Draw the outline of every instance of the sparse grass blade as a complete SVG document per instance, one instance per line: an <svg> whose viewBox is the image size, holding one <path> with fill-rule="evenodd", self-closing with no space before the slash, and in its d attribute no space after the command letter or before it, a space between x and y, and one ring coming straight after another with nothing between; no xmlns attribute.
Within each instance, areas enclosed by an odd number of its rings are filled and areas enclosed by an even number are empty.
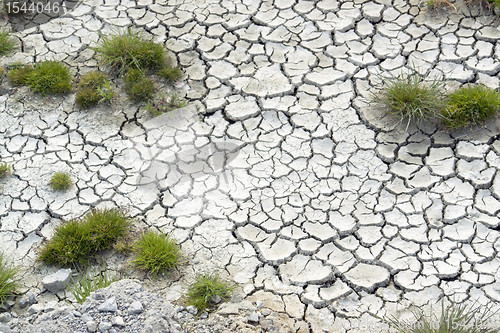
<svg viewBox="0 0 500 333"><path fill-rule="evenodd" d="M72 293L78 303L80 304L84 303L86 299L90 294L90 293L100 289L108 286L112 283L120 279L116 276L111 276L109 272L105 268L100 266L94 270L90 269L90 268L85 271L78 271L78 276L76 280L71 277L72 285L68 286L68 290Z"/></svg>
<svg viewBox="0 0 500 333"><path fill-rule="evenodd" d="M17 45L18 43L16 39L12 37L10 33L7 31L3 30L1 31L0 32L0 56L5 56L9 54Z"/></svg>
<svg viewBox="0 0 500 333"><path fill-rule="evenodd" d="M15 294L15 293L19 287L19 281L17 275L21 268L13 266L13 263L8 263L5 259L3 253L0 253L0 305L9 297Z"/></svg>

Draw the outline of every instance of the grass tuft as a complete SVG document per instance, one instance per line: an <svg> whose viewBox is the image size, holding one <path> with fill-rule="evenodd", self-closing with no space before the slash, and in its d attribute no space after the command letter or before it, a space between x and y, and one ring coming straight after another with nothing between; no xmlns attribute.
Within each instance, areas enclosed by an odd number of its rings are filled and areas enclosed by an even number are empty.
<svg viewBox="0 0 500 333"><path fill-rule="evenodd" d="M14 86L18 86L25 85L28 83L28 78L31 73L32 73L33 69L34 68L30 65L19 64L15 64L10 66L10 70L7 73L7 77Z"/></svg>
<svg viewBox="0 0 500 333"><path fill-rule="evenodd" d="M0 166L0 179L4 178L10 175L11 175L11 166L6 163L1 163Z"/></svg>
<svg viewBox="0 0 500 333"><path fill-rule="evenodd" d="M13 262L9 263L4 259L4 254L0 252L0 305L9 297L15 294L19 287L19 281L16 277L21 268L13 266Z"/></svg>
<svg viewBox="0 0 500 333"><path fill-rule="evenodd" d="M104 268L99 267L93 270L88 269L84 272L78 270L78 276L76 280L72 279L72 285L68 286L68 290L72 293L78 303L80 304L84 303L87 297L93 292L99 289L104 288L110 285L110 284L119 280L118 276L111 276L104 266Z"/></svg>
<svg viewBox="0 0 500 333"><path fill-rule="evenodd" d="M470 306L463 304L452 303L445 307L443 300L441 314L439 317L432 313L427 317L421 309L417 308L412 313L415 319L411 321L402 321L393 316L385 320L390 326L403 333L496 333L500 330L488 327L496 313L491 311L491 307L476 306L476 302Z"/></svg>
<svg viewBox="0 0 500 333"><path fill-rule="evenodd" d="M162 78L166 80L168 82L175 82L181 79L184 75L182 71L179 66L175 67L168 66L164 66L164 67L159 70L158 69L157 75Z"/></svg>
<svg viewBox="0 0 500 333"><path fill-rule="evenodd" d="M51 264L62 266L71 266L79 264L86 264L91 257L98 251L111 248L116 240L126 235L130 228L133 220L122 209L95 209L80 219L75 219L64 222L55 228L54 234L52 238L40 246L38 260Z"/></svg>
<svg viewBox="0 0 500 333"><path fill-rule="evenodd" d="M69 174L68 173L60 172L55 172L52 176L49 182L49 186L51 187L53 191L64 191L70 188L73 184L73 183Z"/></svg>
<svg viewBox="0 0 500 333"><path fill-rule="evenodd" d="M402 73L398 77L384 78L384 87L380 93L372 94L372 101L384 107L387 113L393 115L401 121L407 119L409 124L414 121L429 120L438 117L445 106L445 82L436 78L429 81L423 75L412 69L412 73L406 74Z"/></svg>
<svg viewBox="0 0 500 333"><path fill-rule="evenodd" d="M31 72L26 76L26 84L35 92L37 92L45 96L50 93L57 94L70 92L72 88L71 83L71 75L69 69L60 62L54 61L45 61L36 64Z"/></svg>
<svg viewBox="0 0 500 333"><path fill-rule="evenodd" d="M188 289L187 293L183 296L183 300L186 305L193 305L200 311L210 308L213 305L210 298L218 296L223 300L228 300L232 292L236 287L236 285L223 281L217 273L213 274L203 273L205 274L198 274L193 282Z"/></svg>
<svg viewBox="0 0 500 333"><path fill-rule="evenodd" d="M448 97L448 107L442 111L443 121L446 127L453 129L464 127L471 125L478 125L495 116L500 109L500 93L496 90L480 84L475 86L466 86L452 93Z"/></svg>
<svg viewBox="0 0 500 333"><path fill-rule="evenodd" d="M9 32L7 31L0 31L0 56L5 56L9 54L17 45L17 40L11 36Z"/></svg>
<svg viewBox="0 0 500 333"><path fill-rule="evenodd" d="M180 258L180 250L174 238L168 235L153 231L148 231L142 235L133 245L133 251L136 255L136 258L131 261L137 267L145 270L155 275L175 267L179 264Z"/></svg>
<svg viewBox="0 0 500 333"><path fill-rule="evenodd" d="M167 60L166 54L164 49L161 45L145 39L141 33L128 28L126 31L118 31L110 36L99 35L101 39L97 46L92 48L97 54L102 64L107 67L122 74L129 69L157 69L161 68L166 64Z"/></svg>
<svg viewBox="0 0 500 333"><path fill-rule="evenodd" d="M82 108L88 108L97 104L104 101L111 101L113 94L111 86L106 76L102 73L98 71L92 71L82 75L81 79L77 86L77 90L75 98L75 101L78 106Z"/></svg>
<svg viewBox="0 0 500 333"><path fill-rule="evenodd" d="M130 100L136 102L145 101L151 99L155 91L155 87L153 81L147 78L144 71L140 69L130 69L125 78L125 89L128 96Z"/></svg>

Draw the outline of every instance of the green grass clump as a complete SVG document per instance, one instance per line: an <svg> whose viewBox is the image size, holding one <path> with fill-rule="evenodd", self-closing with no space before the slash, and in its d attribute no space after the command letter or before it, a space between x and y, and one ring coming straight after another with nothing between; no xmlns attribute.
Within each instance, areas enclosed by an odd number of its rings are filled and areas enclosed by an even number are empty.
<svg viewBox="0 0 500 333"><path fill-rule="evenodd" d="M75 99L76 104L82 108L87 108L95 105L101 102L105 101L109 101L113 98L113 93L109 81L106 76L102 73L98 71L92 71L87 73L86 73L81 77L80 81L77 86L77 90L76 94Z"/></svg>
<svg viewBox="0 0 500 333"><path fill-rule="evenodd" d="M452 93L448 96L448 107L442 111L443 121L446 127L454 129L471 125L478 125L495 116L500 109L500 94L497 90L481 85L466 86Z"/></svg>
<svg viewBox="0 0 500 333"><path fill-rule="evenodd" d="M129 230L133 221L122 209L95 209L80 219L76 219L65 222L56 227L52 238L41 246L38 259L47 263L62 266L70 266L78 264L86 264L91 257L98 251L111 248L116 240L125 235Z"/></svg>
<svg viewBox="0 0 500 333"><path fill-rule="evenodd" d="M144 71L140 69L130 69L125 78L125 89L128 96L130 100L137 102L144 101L151 99L155 91L155 87L153 81L147 78Z"/></svg>
<svg viewBox="0 0 500 333"><path fill-rule="evenodd" d="M16 46L17 44L17 40L12 37L8 31L0 31L0 56L4 56L9 54Z"/></svg>
<svg viewBox="0 0 500 333"><path fill-rule="evenodd" d="M49 182L49 186L55 191L62 191L66 190L71 187L73 183L69 174L62 172L55 172L52 176Z"/></svg>
<svg viewBox="0 0 500 333"><path fill-rule="evenodd" d="M491 307L476 306L475 303L470 306L452 303L445 307L444 302L442 302L442 309L441 314L438 318L432 311L430 315L426 316L421 309L417 308L412 312L415 320L409 321L402 321L393 316L384 321L401 333L495 333L500 332L498 328L491 328L489 324L496 314L496 312L491 312Z"/></svg>
<svg viewBox="0 0 500 333"><path fill-rule="evenodd" d="M223 300L228 300L233 290L235 289L236 285L224 281L219 277L217 273L211 274L203 273L205 274L198 274L195 279L194 283L190 285L186 294L184 295L183 300L186 305L194 305L200 312L208 308L212 305L211 301L211 297L219 296Z"/></svg>
<svg viewBox="0 0 500 333"><path fill-rule="evenodd" d="M164 66L164 67L159 70L158 69L157 75L162 78L169 82L174 82L179 80L183 77L183 73L179 66L175 67L168 66Z"/></svg>
<svg viewBox="0 0 500 333"><path fill-rule="evenodd" d="M37 92L45 96L50 93L57 94L70 92L72 88L71 83L71 75L68 67L57 61L46 61L35 64L33 70L28 75L26 79L26 84L35 92Z"/></svg>
<svg viewBox="0 0 500 333"><path fill-rule="evenodd" d="M1 163L0 166L0 179L4 178L11 174L11 166L6 163Z"/></svg>
<svg viewBox="0 0 500 333"><path fill-rule="evenodd" d="M187 104L185 101L179 100L177 94L172 94L167 99L166 95L156 99L149 100L144 108L149 112L155 117L172 110L186 106Z"/></svg>
<svg viewBox="0 0 500 333"><path fill-rule="evenodd" d="M119 280L118 276L111 276L105 268L105 266L103 270L100 266L94 270L88 269L84 272L78 271L78 277L75 281L72 277L72 286L68 286L68 290L72 293L78 303L80 304L84 303L87 297L90 296L90 293L95 291L109 286L110 284Z"/></svg>
<svg viewBox="0 0 500 333"><path fill-rule="evenodd" d="M153 231L148 231L141 236L133 245L133 252L136 254L136 258L131 262L138 268L143 269L155 275L175 267L179 264L180 258L180 250L174 238L168 235Z"/></svg>
<svg viewBox="0 0 500 333"><path fill-rule="evenodd" d="M444 81L438 79L426 80L424 76L413 69L412 73L399 75L398 77L384 78L384 86L381 92L372 95L372 101L380 105L385 108L386 112L398 118L402 121L407 118L409 123L415 121L428 120L438 117L445 106L445 85Z"/></svg>
<svg viewBox="0 0 500 333"><path fill-rule="evenodd" d="M15 64L10 66L10 70L7 73L7 77L14 86L17 86L26 85L28 81L28 77L29 77L33 70L33 68L31 65Z"/></svg>
<svg viewBox="0 0 500 333"><path fill-rule="evenodd" d="M110 36L100 35L101 40L96 46L92 48L97 54L102 64L122 74L129 69L158 69L164 66L168 60L164 49L161 45L145 39L140 32L133 31L130 27L126 30L121 32L116 32Z"/></svg>
<svg viewBox="0 0 500 333"><path fill-rule="evenodd" d="M0 252L0 304L2 304L6 299L14 294L18 290L19 286L19 281L16 276L19 273L20 269L19 267L14 267L12 263L8 263L4 258L4 254Z"/></svg>

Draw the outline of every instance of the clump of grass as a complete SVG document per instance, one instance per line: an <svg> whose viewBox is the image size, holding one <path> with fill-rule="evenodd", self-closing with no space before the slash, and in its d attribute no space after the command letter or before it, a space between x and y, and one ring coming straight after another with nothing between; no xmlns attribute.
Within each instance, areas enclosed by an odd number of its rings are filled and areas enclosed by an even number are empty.
<svg viewBox="0 0 500 333"><path fill-rule="evenodd" d="M15 267L12 262L8 263L4 258L4 254L0 252L0 305L9 297L15 294L19 287L19 280L17 279L17 275L21 269L19 267Z"/></svg>
<svg viewBox="0 0 500 333"><path fill-rule="evenodd" d="M185 101L179 100L177 94L172 94L168 97L164 95L156 99L149 100L144 108L149 112L155 117L172 110L186 106L187 104Z"/></svg>
<svg viewBox="0 0 500 333"><path fill-rule="evenodd" d="M446 127L454 129L471 125L478 125L495 116L500 109L500 93L494 89L481 85L466 86L452 93L448 97L448 107L442 111L443 121Z"/></svg>
<svg viewBox="0 0 500 333"><path fill-rule="evenodd" d="M456 12L456 7L448 0L428 0L426 4L429 9L438 11L443 9L446 8L453 8Z"/></svg>
<svg viewBox="0 0 500 333"><path fill-rule="evenodd" d="M213 297L219 297L223 300L228 300L233 290L235 289L236 285L223 281L217 273L213 274L203 273L205 274L198 274L193 282L188 289L187 293L184 295L183 300L186 305L193 305L200 311L210 308L212 304L211 299Z"/></svg>
<svg viewBox="0 0 500 333"><path fill-rule="evenodd" d="M14 64L8 67L11 69L7 72L7 77L12 84L12 85L17 86L26 85L28 82L28 78L32 72L34 68L30 65L18 64Z"/></svg>
<svg viewBox="0 0 500 333"><path fill-rule="evenodd" d="M0 56L5 56L9 54L17 45L17 40L11 36L9 32L4 30L0 31Z"/></svg>
<svg viewBox="0 0 500 333"><path fill-rule="evenodd" d="M426 80L424 76L414 69L410 73L406 74L402 73L397 77L383 78L384 86L381 92L372 95L372 101L384 107L387 113L393 115L401 121L407 119L409 124L414 121L429 120L438 117L445 106L445 82L437 78L430 80Z"/></svg>
<svg viewBox="0 0 500 333"><path fill-rule="evenodd" d="M109 286L110 284L119 280L118 276L111 276L109 272L106 269L106 267L102 268L100 266L94 270L88 269L84 272L78 270L78 276L76 280L72 279L72 285L68 286L68 290L72 293L78 303L80 304L84 303L87 297L90 296L90 293L102 288Z"/></svg>
<svg viewBox="0 0 500 333"><path fill-rule="evenodd" d="M0 179L4 178L10 175L11 175L11 166L6 163L1 163L0 166Z"/></svg>
<svg viewBox="0 0 500 333"><path fill-rule="evenodd" d="M166 64L167 60L166 54L164 49L161 45L145 39L141 33L128 28L126 31L118 31L110 36L100 35L101 40L96 46L92 48L97 54L102 64L108 67L112 70L117 71L122 74L129 69L158 69L162 67Z"/></svg>
<svg viewBox="0 0 500 333"><path fill-rule="evenodd" d="M175 67L169 66L165 66L158 70L157 75L162 78L166 80L168 82L174 82L179 80L183 77L183 73L179 66Z"/></svg>
<svg viewBox="0 0 500 333"><path fill-rule="evenodd" d="M101 102L106 101L110 101L113 96L113 92L110 83L106 76L102 73L98 71L92 71L82 75L81 79L77 86L77 90L76 94L75 99L76 104L82 108L87 108L95 105Z"/></svg>
<svg viewBox="0 0 500 333"><path fill-rule="evenodd" d="M475 303L470 306L463 304L450 303L446 308L443 300L441 314L439 317L432 313L427 317L421 309L417 308L412 313L414 317L414 321L402 321L393 316L386 320L387 323L398 331L404 333L494 333L499 332L498 328L490 328L489 324L497 313L491 311L491 307L476 306Z"/></svg>
<svg viewBox="0 0 500 333"><path fill-rule="evenodd" d="M111 248L118 238L125 236L131 227L133 219L128 216L124 210L112 208L114 209L96 209L85 215L83 218L70 220L63 223L56 227L52 238L40 246L38 259L47 263L62 266L70 266L78 264L86 264L91 257L98 251Z"/></svg>
<svg viewBox="0 0 500 333"><path fill-rule="evenodd" d="M144 71L140 69L130 69L125 78L125 89L130 100L137 102L144 101L151 99L155 91L155 89L153 81L147 78Z"/></svg>
<svg viewBox="0 0 500 333"><path fill-rule="evenodd" d="M136 258L131 261L137 267L147 271L153 275L157 275L162 272L166 271L175 267L179 264L180 258L180 250L174 238L168 235L153 231L148 231L142 235L133 245L133 251L136 255Z"/></svg>
<svg viewBox="0 0 500 333"><path fill-rule="evenodd" d="M57 94L70 92L72 88L71 83L71 75L68 67L57 61L45 61L36 64L31 72L26 76L26 84L35 92L37 92L45 96L50 93Z"/></svg>
<svg viewBox="0 0 500 333"><path fill-rule="evenodd" d="M55 172L52 176L49 182L49 186L51 187L53 191L64 191L70 188L73 184L73 183L69 174L64 172Z"/></svg>

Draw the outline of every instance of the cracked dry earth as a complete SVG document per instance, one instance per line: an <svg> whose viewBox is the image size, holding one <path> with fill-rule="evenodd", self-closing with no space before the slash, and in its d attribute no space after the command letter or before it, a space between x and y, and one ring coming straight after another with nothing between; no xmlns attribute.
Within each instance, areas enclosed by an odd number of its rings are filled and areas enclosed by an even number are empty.
<svg viewBox="0 0 500 333"><path fill-rule="evenodd" d="M312 330L357 331L353 323L410 309L412 305L435 305L443 298L500 306L500 232L500 145L497 121L483 127L449 133L429 124L400 126L366 102L370 92L374 92L381 72L397 74L412 64L428 74L445 73L453 86L474 81L498 88L500 66L499 19L477 8L460 6L456 12L427 13L415 0L342 1L242 0L108 1L86 0L65 16L34 27L12 26L23 47L1 64L57 59L67 63L77 75L98 66L90 46L98 40L98 32L131 25L144 28L154 39L173 51L187 78L174 89L190 103L190 107L153 119L120 95L112 106L82 112L74 107L74 96L41 98L22 89L0 96L0 158L13 166L13 176L2 181L0 242L4 251L25 267L24 286L49 300L66 298L64 291L54 295L41 290L40 278L56 269L35 263L37 245L48 236L60 220L82 215L94 207L111 206L126 207L138 218L137 227L157 228L174 234L189 262L175 281L151 281L169 299L176 300L194 272L217 270L239 284L239 290L249 301L263 301L266 307L312 325ZM50 192L47 183L52 172L69 171L77 185L64 194ZM124 258L110 257L108 265L115 270Z"/></svg>

